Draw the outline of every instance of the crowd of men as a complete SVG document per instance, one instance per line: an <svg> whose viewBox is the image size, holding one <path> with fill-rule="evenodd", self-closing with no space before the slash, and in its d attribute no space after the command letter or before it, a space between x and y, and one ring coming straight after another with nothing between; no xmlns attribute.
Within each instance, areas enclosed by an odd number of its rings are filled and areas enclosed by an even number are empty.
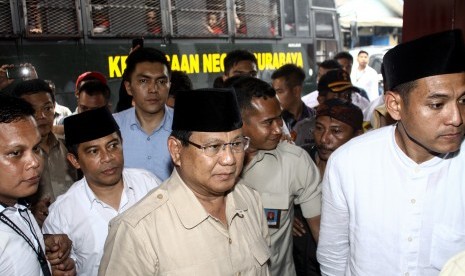
<svg viewBox="0 0 465 276"><path fill-rule="evenodd" d="M84 72L76 81L77 110L59 117L53 86L36 76L27 80L8 80L3 75L10 66L0 68L0 188L0 275L332 275L440 275L465 275L465 210L465 195L463 185L465 166L465 45L461 31L452 30L423 37L397 46L386 53L383 61L384 95L377 99L378 89L367 79L371 72L366 64L367 52L358 53L359 67L352 70L352 57L345 51L319 64L317 91L302 97L305 72L294 64L286 64L272 74L272 84L260 80L255 55L245 50L231 51L224 60L225 73L212 87L193 90L187 74L172 72L165 54L155 48L139 47L128 56L121 89L131 103L113 115L109 106L110 91L105 76L98 72ZM382 114L391 118L367 128L371 113Z"/></svg>

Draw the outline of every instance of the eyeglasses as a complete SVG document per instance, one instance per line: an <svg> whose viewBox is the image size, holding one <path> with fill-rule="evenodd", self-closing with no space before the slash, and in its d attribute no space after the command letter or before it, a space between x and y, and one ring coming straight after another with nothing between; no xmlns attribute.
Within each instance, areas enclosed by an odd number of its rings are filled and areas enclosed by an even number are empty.
<svg viewBox="0 0 465 276"><path fill-rule="evenodd" d="M206 156L212 157L216 156L220 151L221 150L225 150L228 145L231 147L232 152L237 153L242 153L248 148L250 139L250 138L245 136L228 143L218 143L202 145L197 144L188 140L187 142L191 145L203 151Z"/></svg>

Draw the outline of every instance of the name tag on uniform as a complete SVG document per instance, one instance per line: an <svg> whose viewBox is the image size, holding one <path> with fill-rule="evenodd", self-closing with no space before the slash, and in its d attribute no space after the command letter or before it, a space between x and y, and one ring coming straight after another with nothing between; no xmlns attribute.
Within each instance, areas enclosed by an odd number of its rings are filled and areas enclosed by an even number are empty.
<svg viewBox="0 0 465 276"><path fill-rule="evenodd" d="M269 228L279 228L280 226L280 222L281 210L277 209L269 209L265 208L265 214Z"/></svg>

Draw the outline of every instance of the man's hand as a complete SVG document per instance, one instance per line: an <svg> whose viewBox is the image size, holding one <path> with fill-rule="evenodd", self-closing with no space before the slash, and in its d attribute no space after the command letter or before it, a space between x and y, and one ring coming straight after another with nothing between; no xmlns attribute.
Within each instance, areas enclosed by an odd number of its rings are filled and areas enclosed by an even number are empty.
<svg viewBox="0 0 465 276"><path fill-rule="evenodd" d="M293 236L298 237L302 237L306 232L305 227L303 223L299 218L295 217L294 218L293 223L293 227L292 232Z"/></svg>
<svg viewBox="0 0 465 276"><path fill-rule="evenodd" d="M14 82L14 79L8 79L6 75L6 72L7 68L12 68L13 66L14 65L9 65L5 64L0 67L0 90L2 90L9 86L10 84Z"/></svg>
<svg viewBox="0 0 465 276"><path fill-rule="evenodd" d="M58 265L52 266L52 275L55 276L74 276L76 275L76 271L75 262L72 258L68 257L64 262Z"/></svg>
<svg viewBox="0 0 465 276"><path fill-rule="evenodd" d="M51 200L48 196L41 199L36 203L31 206L31 211L40 227L42 228L42 226L44 222L48 215L48 208L51 204Z"/></svg>
<svg viewBox="0 0 465 276"><path fill-rule="evenodd" d="M63 264L69 257L71 250L72 246L72 242L66 234L47 234L43 236L45 241L46 253L47 259L52 266Z"/></svg>

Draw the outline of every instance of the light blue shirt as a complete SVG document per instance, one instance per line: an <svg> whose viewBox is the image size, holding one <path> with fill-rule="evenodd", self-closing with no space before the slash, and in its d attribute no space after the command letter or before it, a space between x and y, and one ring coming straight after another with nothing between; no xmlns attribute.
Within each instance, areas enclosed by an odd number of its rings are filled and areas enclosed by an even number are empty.
<svg viewBox="0 0 465 276"><path fill-rule="evenodd" d="M120 128L123 140L123 150L125 167L134 168L142 168L151 172L163 181L171 175L173 168L171 157L168 150L167 141L172 129L173 115L173 109L169 107L165 106L165 114L159 126L150 134L145 133L137 119L134 107L115 114L114 117Z"/></svg>

